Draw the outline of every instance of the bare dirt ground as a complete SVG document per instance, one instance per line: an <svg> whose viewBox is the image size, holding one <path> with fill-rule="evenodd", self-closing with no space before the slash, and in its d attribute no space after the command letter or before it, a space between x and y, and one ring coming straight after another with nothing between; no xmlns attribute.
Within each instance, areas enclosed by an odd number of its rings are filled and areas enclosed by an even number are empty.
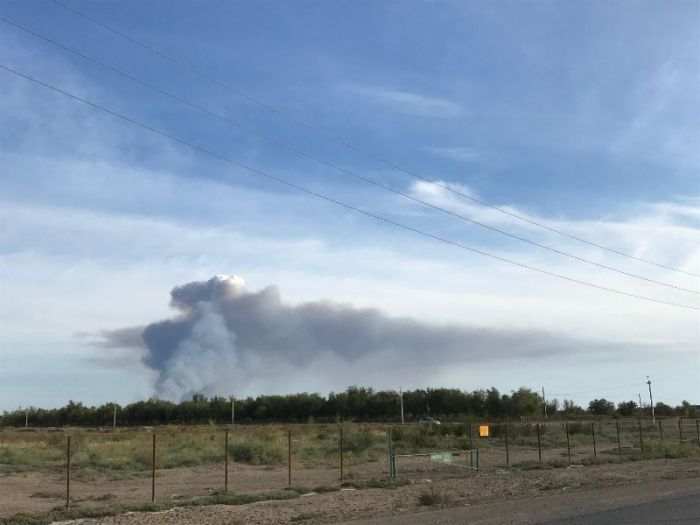
<svg viewBox="0 0 700 525"><path fill-rule="evenodd" d="M132 505L151 501L151 471L123 473L119 471L99 473L93 470L73 468L71 478L71 503L73 507L95 507L113 504ZM0 517L7 517L20 512L45 512L65 504L66 476L65 469L60 468L0 475ZM156 470L156 500L171 501L209 495L224 488L224 465L220 465ZM229 466L229 490L240 493L258 493L284 489L289 485L287 465L276 466L250 465L231 462ZM424 458L397 458L398 476L416 482L477 475L468 468L469 456L461 456L450 465L437 464ZM338 486L340 481L339 466L310 468L293 461L292 486L302 487ZM379 460L345 464L344 481L363 481L388 477L388 460L383 458ZM500 448L481 449L480 460L482 473L492 472L506 465L505 450ZM537 451L522 447L510 447L510 464L538 461ZM566 449L543 450L543 460L565 461ZM572 452L572 460L577 461L590 455L588 450L580 449ZM601 454L601 457L615 458L615 456Z"/></svg>
<svg viewBox="0 0 700 525"><path fill-rule="evenodd" d="M294 500L261 502L237 506L182 507L156 513L134 513L92 520L81 520L80 524L119 525L161 525L167 523L214 525L226 524L331 523L354 520L382 523L395 517L401 522L401 516L415 520L418 512L425 513L426 523L432 523L429 513L437 507L419 505L419 498L428 494L439 495L443 507L454 508L520 500L516 505L525 506L539 497L542 504L552 497L600 489L589 501L604 502L619 497L620 490L630 491L638 496L662 489L667 480L691 486L700 485L700 457L683 459L650 460L545 470L515 470L497 469L491 472L472 474L459 478L433 481L423 480L392 490L382 489L344 490L337 492L307 495ZM180 483L185 482L180 471L178 477ZM504 520L489 523L506 523L514 521ZM578 504L587 505L585 497ZM528 522L524 519L516 522Z"/></svg>
<svg viewBox="0 0 700 525"><path fill-rule="evenodd" d="M66 477L63 469L52 472L39 471L0 475L0 517L7 517L20 512L45 512L65 504ZM83 473L77 469L72 472L71 487L71 507L92 507L117 503L125 505L144 503L151 500L151 471L125 475L117 473L107 474ZM224 467L216 466L156 470L156 500L161 501L171 501L209 495L224 488ZM243 493L259 493L283 489L288 486L288 467L271 467L236 464L229 467L229 491ZM293 470L292 482L294 486L312 487L339 484L339 470L332 468L297 468ZM370 462L357 465L349 465L346 471L346 479L365 479L386 477L388 473L385 462Z"/></svg>

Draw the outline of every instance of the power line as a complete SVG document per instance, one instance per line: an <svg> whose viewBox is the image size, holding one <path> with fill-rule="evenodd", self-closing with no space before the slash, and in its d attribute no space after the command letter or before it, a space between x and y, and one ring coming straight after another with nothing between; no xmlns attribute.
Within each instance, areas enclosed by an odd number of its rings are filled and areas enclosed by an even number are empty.
<svg viewBox="0 0 700 525"><path fill-rule="evenodd" d="M144 123L73 94L0 63L0 68L20 77L77 101L129 123L189 147L195 150L299 191L376 220L458 248L548 276L624 296L670 306L699 311L700 307L653 298L628 292L567 276L529 265L466 245L413 227L357 207L255 168L233 160L225 155L219 154L174 135Z"/></svg>
<svg viewBox="0 0 700 525"><path fill-rule="evenodd" d="M273 113L343 146L386 166L483 206L532 225L565 237L611 253L668 270L700 278L700 274L695 273L632 255L579 237L487 202L462 192L446 184L433 180L407 168L403 167L376 154L358 147L342 138L279 109L261 100L235 88L165 53L106 24L59 0L51 0L57 5L71 12L153 54L182 68L197 76Z"/></svg>
<svg viewBox="0 0 700 525"><path fill-rule="evenodd" d="M244 125L239 122L219 113L215 112L154 85L101 61L53 40L4 17L0 16L1 21L54 46L110 71L140 85L207 115L220 120L240 130L263 139L277 146L320 164L331 168L374 186L430 208L478 226L565 257L610 271L658 285L700 295L700 291L694 290L651 278L604 264L557 249L470 218L454 211L447 209L386 185L368 176L361 174L305 152L288 143L269 136L262 132Z"/></svg>

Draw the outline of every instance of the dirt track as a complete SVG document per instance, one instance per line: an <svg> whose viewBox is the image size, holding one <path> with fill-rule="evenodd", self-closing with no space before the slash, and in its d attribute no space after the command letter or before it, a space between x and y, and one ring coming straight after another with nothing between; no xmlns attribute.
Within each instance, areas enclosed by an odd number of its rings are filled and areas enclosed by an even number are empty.
<svg viewBox="0 0 700 525"><path fill-rule="evenodd" d="M667 480L692 480L688 483L700 483L700 458L671 460L654 460L549 470L504 470L456 479L431 482L418 482L394 490L376 489L337 492L305 496L295 500L262 502L246 505L178 508L158 513L137 513L94 520L81 521L82 524L119 525L157 525L172 523L215 525L236 523L247 524L299 523L336 523L340 521L379 519L384 520L392 516L429 510L417 504L420 494L432 491L446 497L450 506L476 505L520 498L528 500L538 497L566 494L576 491L634 484L644 494L645 486ZM602 491L613 499L617 491Z"/></svg>

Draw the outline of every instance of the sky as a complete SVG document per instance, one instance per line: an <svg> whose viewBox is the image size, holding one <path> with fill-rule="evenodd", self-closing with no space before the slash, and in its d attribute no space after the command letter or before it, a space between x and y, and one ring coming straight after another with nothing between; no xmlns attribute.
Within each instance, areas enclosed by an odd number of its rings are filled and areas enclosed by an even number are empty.
<svg viewBox="0 0 700 525"><path fill-rule="evenodd" d="M700 401L700 276L700 240L700 4L688 2L462 2L440 1L149 2L64 0L69 6L161 52L160 57L52 1L0 1L0 64L255 170L250 171L97 110L3 69L0 73L0 409L61 406L68 401L127 403L154 396L178 399L196 391L237 396L305 391L327 393L355 384L388 389L448 386L468 390L495 386L506 392L524 386L584 404L596 396L618 401L647 397L646 376L651 376L656 402ZM481 255L375 218L369 214L505 259L596 285L694 308L661 304L567 281ZM576 237L684 272L662 268L564 237L461 197L454 190ZM7 20L174 96L167 96L32 35ZM480 227L454 214L627 274L586 263ZM362 210L363 214L271 180L259 171ZM179 335L144 341L141 335L155 325L178 331ZM202 291L195 302L177 302L181 289Z"/></svg>

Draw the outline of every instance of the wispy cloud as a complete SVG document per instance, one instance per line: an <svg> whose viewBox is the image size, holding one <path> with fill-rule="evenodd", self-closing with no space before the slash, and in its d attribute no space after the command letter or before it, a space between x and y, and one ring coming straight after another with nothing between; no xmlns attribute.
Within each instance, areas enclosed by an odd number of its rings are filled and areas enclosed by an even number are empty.
<svg viewBox="0 0 700 525"><path fill-rule="evenodd" d="M439 118L452 118L462 116L466 113L465 109L460 103L446 99L404 90L362 85L343 85L344 89L361 96L376 104L385 106L394 111L417 116Z"/></svg>
<svg viewBox="0 0 700 525"><path fill-rule="evenodd" d="M474 162L479 160L483 156L480 152L473 148L467 147L427 147L425 150L439 157L459 162Z"/></svg>

